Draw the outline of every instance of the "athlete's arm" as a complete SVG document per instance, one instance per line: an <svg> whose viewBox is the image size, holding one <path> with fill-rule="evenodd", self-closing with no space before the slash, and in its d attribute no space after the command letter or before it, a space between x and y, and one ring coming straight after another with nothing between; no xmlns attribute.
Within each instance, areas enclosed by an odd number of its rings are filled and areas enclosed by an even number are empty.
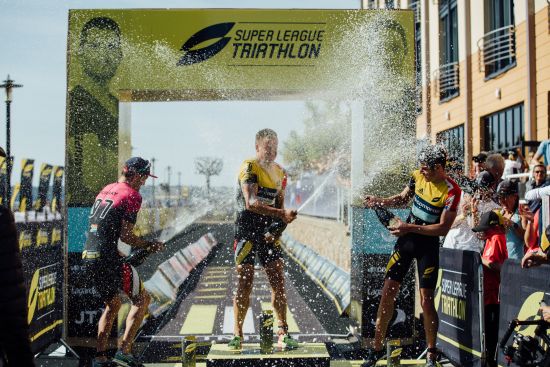
<svg viewBox="0 0 550 367"><path fill-rule="evenodd" d="M154 251L159 251L164 247L164 243L159 241L147 241L140 237L135 235L133 231L134 227L134 224L123 219L122 224L120 239L125 243L133 247L142 248L148 248Z"/></svg>
<svg viewBox="0 0 550 367"><path fill-rule="evenodd" d="M371 208L375 206L396 207L401 207L406 205L410 200L414 194L413 189L412 191L408 185L400 194L396 195L386 198L380 198L372 196L366 196L364 200L364 204L366 208Z"/></svg>
<svg viewBox="0 0 550 367"><path fill-rule="evenodd" d="M390 232L397 236L401 236L407 233L416 233L428 236L445 236L450 229L456 217L457 211L445 210L442 213L439 223L427 225L417 225L403 222L399 220L397 225L391 227Z"/></svg>
<svg viewBox="0 0 550 367"><path fill-rule="evenodd" d="M483 265L492 270L499 271L500 271L502 264L498 262L491 262L491 261L487 259L482 257L481 259Z"/></svg>
<svg viewBox="0 0 550 367"><path fill-rule="evenodd" d="M258 188L257 184L243 183L241 186L243 193L245 201L245 205L246 209L255 213L279 218L286 223L290 223L295 219L297 214L296 211L288 210L281 208L275 208L265 204L260 201L257 196ZM284 193L283 198L284 200Z"/></svg>

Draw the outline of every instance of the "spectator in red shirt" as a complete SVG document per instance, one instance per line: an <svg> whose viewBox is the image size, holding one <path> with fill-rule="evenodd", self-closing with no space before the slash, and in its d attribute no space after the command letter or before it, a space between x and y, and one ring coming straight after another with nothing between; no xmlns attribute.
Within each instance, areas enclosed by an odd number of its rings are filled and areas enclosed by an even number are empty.
<svg viewBox="0 0 550 367"><path fill-rule="evenodd" d="M488 366L497 366L495 357L498 340L499 310L499 297L500 275L501 266L508 257L505 230L498 214L494 211L490 211L483 214L478 225L472 229L475 232L482 232L486 240L485 247L482 255L483 273L483 282L485 313L485 325L486 357Z"/></svg>

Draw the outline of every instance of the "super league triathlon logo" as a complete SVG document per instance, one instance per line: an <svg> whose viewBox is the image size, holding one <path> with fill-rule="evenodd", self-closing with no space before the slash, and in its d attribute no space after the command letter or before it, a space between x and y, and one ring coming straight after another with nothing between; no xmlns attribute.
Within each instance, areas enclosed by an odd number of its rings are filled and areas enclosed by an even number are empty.
<svg viewBox="0 0 550 367"><path fill-rule="evenodd" d="M317 59L320 55L322 43L325 36L325 30L314 28L325 25L321 23L313 23L307 25L303 23L277 23L261 22L257 23L251 22L243 23L243 28L237 27L233 37L228 36L237 23L233 22L226 22L212 25L202 29L191 36L179 49L184 53L177 63L178 66L190 65L202 62L211 58L220 52L231 42L232 49L232 58L241 60L252 59L256 60L275 59L283 59L289 61L293 59ZM207 46L197 47L202 44L208 44ZM262 28L253 28L257 26Z"/></svg>

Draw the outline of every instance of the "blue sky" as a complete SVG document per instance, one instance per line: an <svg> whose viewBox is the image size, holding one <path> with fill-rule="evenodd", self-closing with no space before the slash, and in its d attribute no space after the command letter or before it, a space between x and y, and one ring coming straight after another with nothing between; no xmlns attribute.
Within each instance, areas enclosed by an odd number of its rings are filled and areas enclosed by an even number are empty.
<svg viewBox="0 0 550 367"><path fill-rule="evenodd" d="M20 162L22 158L34 158L37 166L44 162L64 166L65 152L66 57L68 9L85 8L297 8L356 9L360 7L360 0L265 0L247 1L151 0L147 1L101 0L88 1L72 0L0 0L0 80L4 80L7 74L25 87L15 90L12 106L12 153L16 161L12 177L13 184L19 182ZM203 178L194 174L192 166L192 159L198 155L215 155L227 157L226 167L220 177L213 180L213 185L222 185L235 177L235 167L244 157L253 155L253 137L256 130L262 127L276 127L282 139L293 129L298 127L304 115L303 104L299 101L283 102L155 103L144 103L132 105L132 114L134 154L148 158L155 156L158 160L160 181L166 181L166 166L171 164L173 173L171 183L178 182L175 172L182 171L182 182L190 184L202 184ZM0 112L0 146L5 147L5 104L1 103ZM197 144L196 134L210 134L209 144ZM160 120L170 134L159 132L152 123ZM181 116L194 123L182 125ZM0 90L2 103L5 94Z"/></svg>

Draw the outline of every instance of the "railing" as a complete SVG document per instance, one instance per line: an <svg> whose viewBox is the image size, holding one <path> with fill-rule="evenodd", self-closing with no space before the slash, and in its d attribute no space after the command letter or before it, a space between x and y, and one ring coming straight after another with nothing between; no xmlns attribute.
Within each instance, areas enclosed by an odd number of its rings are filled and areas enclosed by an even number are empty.
<svg viewBox="0 0 550 367"><path fill-rule="evenodd" d="M485 34L477 43L479 51L478 65L480 71L485 72L486 76L489 76L498 72L513 64L516 56L516 31L515 26L512 25L499 28Z"/></svg>
<svg viewBox="0 0 550 367"><path fill-rule="evenodd" d="M458 62L453 62L447 64L441 65L439 69L434 72L435 80L436 91L439 95L440 100L443 101L448 99L459 94L459 66Z"/></svg>

